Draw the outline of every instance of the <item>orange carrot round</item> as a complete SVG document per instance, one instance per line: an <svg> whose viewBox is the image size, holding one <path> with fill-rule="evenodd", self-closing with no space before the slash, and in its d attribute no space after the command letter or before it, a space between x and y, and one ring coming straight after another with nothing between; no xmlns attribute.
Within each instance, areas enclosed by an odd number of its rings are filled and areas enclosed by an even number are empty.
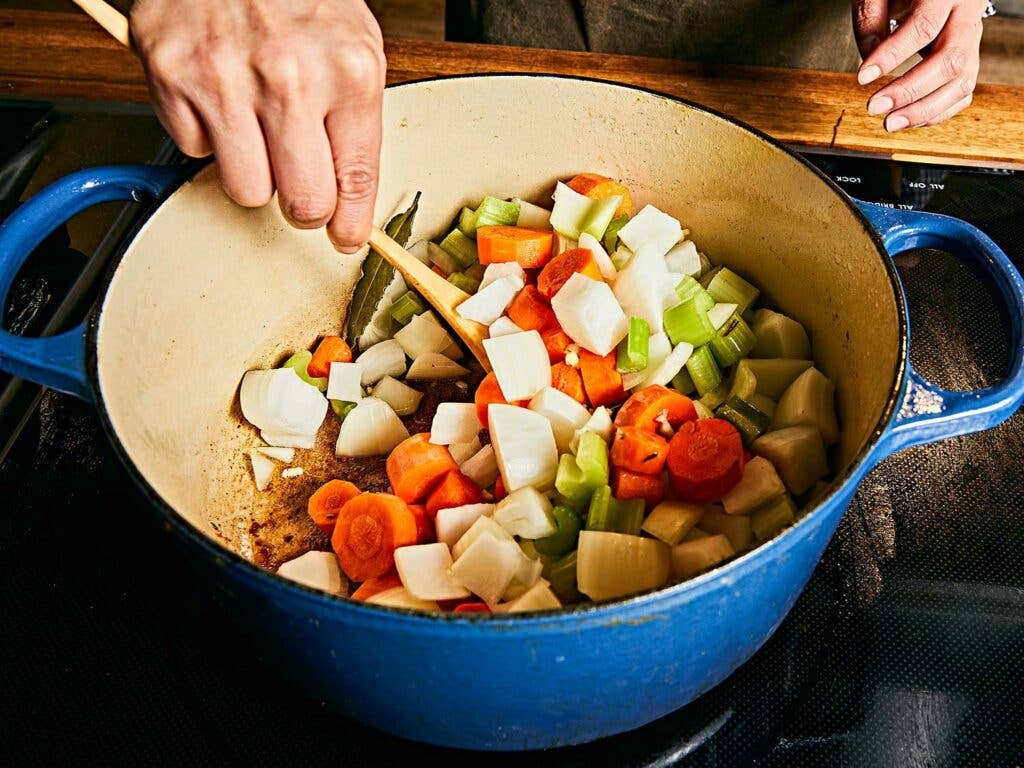
<svg viewBox="0 0 1024 768"><path fill-rule="evenodd" d="M429 442L429 434L421 433L407 438L393 450L386 463L386 471L392 488L397 496L411 504L423 502L429 494L441 481L447 472L458 467L445 446L434 445Z"/></svg>
<svg viewBox="0 0 1024 768"><path fill-rule="evenodd" d="M415 518L405 501L391 494L375 493L362 493L346 503L339 514L331 542L342 569L350 580L361 581L382 575L394 568L394 550L400 547L416 544L417 530Z"/></svg>
<svg viewBox="0 0 1024 768"><path fill-rule="evenodd" d="M558 324L553 310L534 285L526 285L516 296L510 304L507 310L508 315L521 329L543 331Z"/></svg>
<svg viewBox="0 0 1024 768"><path fill-rule="evenodd" d="M720 419L711 418L684 423L671 440L667 464L673 489L682 500L700 503L712 502L721 498L742 479L744 460L744 451L740 434L730 422Z"/></svg>
<svg viewBox="0 0 1024 768"><path fill-rule="evenodd" d="M351 598L364 601L376 594L402 585L401 580L396 571L391 571L381 576L373 577L366 580L351 594Z"/></svg>
<svg viewBox="0 0 1024 768"><path fill-rule="evenodd" d="M468 477L459 470L455 469L447 473L442 481L429 496L426 503L426 509L431 518L435 517L438 510L479 503L483 502L482 490Z"/></svg>
<svg viewBox="0 0 1024 768"><path fill-rule="evenodd" d="M477 228L476 234L478 257L481 264L487 265L492 263L517 262L524 268L542 267L551 257L553 242L553 232L513 226L484 226Z"/></svg>
<svg viewBox="0 0 1024 768"><path fill-rule="evenodd" d="M584 173L573 177L567 184L572 190L592 199L604 199L618 195L622 198L615 212L615 216L624 215L632 215L632 200L630 190L623 185L607 177L592 173Z"/></svg>
<svg viewBox="0 0 1024 768"><path fill-rule="evenodd" d="M657 474L661 472L667 459L669 447L669 443L656 433L635 427L620 427L616 431L612 444L610 459L613 466L640 474Z"/></svg>
<svg viewBox="0 0 1024 768"><path fill-rule="evenodd" d="M616 355L614 351L603 357L597 355L585 349L581 349L579 354L580 358L580 371L585 392L588 400L593 407L616 404L625 398L625 393L622 383L622 376L616 369Z"/></svg>
<svg viewBox="0 0 1024 768"><path fill-rule="evenodd" d="M541 272L537 280L537 287L541 294L549 301L553 298L567 281L576 273L580 273L599 281L603 280L602 273L590 249L580 248L565 251L551 259Z"/></svg>
<svg viewBox="0 0 1024 768"><path fill-rule="evenodd" d="M351 349L344 339L337 336L325 336L315 350L307 367L307 374L311 377L329 377L331 362L351 362L353 358Z"/></svg>
<svg viewBox="0 0 1024 768"><path fill-rule="evenodd" d="M660 474L642 474L613 466L611 470L611 487L613 496L618 499L626 499L639 498L643 499L648 507L652 507L664 500L666 493L665 481Z"/></svg>
<svg viewBox="0 0 1024 768"><path fill-rule="evenodd" d="M633 394L623 405L615 419L616 426L634 426L651 431L657 431L659 426L657 419L663 413L673 429L677 429L685 422L697 420L697 414L691 399L676 391L660 385L651 385Z"/></svg>
<svg viewBox="0 0 1024 768"><path fill-rule="evenodd" d="M557 325L544 331L541 335L551 363L554 364L564 361L567 348L575 342Z"/></svg>
<svg viewBox="0 0 1024 768"><path fill-rule="evenodd" d="M568 395L578 402L584 405L588 404L580 371L576 368L562 362L551 367L552 387Z"/></svg>
<svg viewBox="0 0 1024 768"><path fill-rule="evenodd" d="M332 535L338 514L341 509L348 501L361 493L360 489L351 482L336 479L327 482L311 495L308 501L307 510L310 517L317 526L328 536Z"/></svg>

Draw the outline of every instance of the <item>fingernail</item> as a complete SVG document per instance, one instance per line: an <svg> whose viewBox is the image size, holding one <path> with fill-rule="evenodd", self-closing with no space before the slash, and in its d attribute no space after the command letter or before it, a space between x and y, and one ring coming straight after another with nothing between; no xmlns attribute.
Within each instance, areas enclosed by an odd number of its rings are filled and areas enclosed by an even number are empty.
<svg viewBox="0 0 1024 768"><path fill-rule="evenodd" d="M864 85L868 84L880 77L882 73L880 68L876 65L871 65L861 69L858 73L857 77L859 84Z"/></svg>
<svg viewBox="0 0 1024 768"><path fill-rule="evenodd" d="M348 255L352 255L356 253L360 250L360 247L344 246L345 247L339 246L336 248L342 253Z"/></svg>
<svg viewBox="0 0 1024 768"><path fill-rule="evenodd" d="M894 104L893 100L889 96L876 95L870 99L867 107L869 115L875 116L887 113L893 108Z"/></svg>
<svg viewBox="0 0 1024 768"><path fill-rule="evenodd" d="M865 58L871 54L880 43L879 37L875 35L871 35L863 41L863 55Z"/></svg>
<svg viewBox="0 0 1024 768"><path fill-rule="evenodd" d="M895 115L887 118L885 122L885 129L890 132L895 132L903 129L909 126L910 122L907 117L900 115Z"/></svg>

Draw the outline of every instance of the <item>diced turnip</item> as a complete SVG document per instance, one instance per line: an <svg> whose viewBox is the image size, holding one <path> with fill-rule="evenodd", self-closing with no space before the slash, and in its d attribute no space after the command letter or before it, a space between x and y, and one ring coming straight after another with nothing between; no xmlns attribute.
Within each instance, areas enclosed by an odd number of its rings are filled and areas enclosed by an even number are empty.
<svg viewBox="0 0 1024 768"><path fill-rule="evenodd" d="M816 482L828 474L828 467L824 444L819 431L816 426L797 426L772 431L764 434L753 442L751 446L754 452L770 461L791 493L799 496L814 486Z"/></svg>
<svg viewBox="0 0 1024 768"><path fill-rule="evenodd" d="M441 353L456 361L462 357L462 353L453 339L443 327L432 312L427 311L418 315L414 315L407 325L395 334L394 340L399 344L409 358L415 359L426 353Z"/></svg>
<svg viewBox="0 0 1024 768"><path fill-rule="evenodd" d="M256 450L263 455L280 462L287 463L291 463L295 457L295 448L267 447L257 447Z"/></svg>
<svg viewBox="0 0 1024 768"><path fill-rule="evenodd" d="M512 613L558 609L563 606L548 584L543 582L538 582L525 593L503 606L503 612Z"/></svg>
<svg viewBox="0 0 1024 768"><path fill-rule="evenodd" d="M514 537L510 534L492 518L489 513L478 517L451 548L453 558L457 561L462 555L481 535L488 534L499 539L507 540L514 543ZM491 513L493 513L493 504L492 508Z"/></svg>
<svg viewBox="0 0 1024 768"><path fill-rule="evenodd" d="M469 592L452 577L451 570L453 563L447 543L438 542L397 548L394 552L394 558L396 569L404 587L415 598L428 601L447 600L469 597Z"/></svg>
<svg viewBox="0 0 1024 768"><path fill-rule="evenodd" d="M359 401L354 409L348 413L340 428L336 446L336 456L366 457L386 455L410 435L407 429L391 407L383 401L373 397L367 397Z"/></svg>
<svg viewBox="0 0 1024 768"><path fill-rule="evenodd" d="M570 450L574 453L577 451L580 438L584 432L593 432L599 435L607 442L611 440L612 435L614 428L610 410L604 406L600 406L594 410L587 422L579 429L574 434L570 444Z"/></svg>
<svg viewBox="0 0 1024 768"><path fill-rule="evenodd" d="M752 528L750 518L744 515L729 515L712 507L707 510L701 520L700 525L702 529L713 535L721 534L727 537L733 549L737 552L743 552L750 547L752 540Z"/></svg>
<svg viewBox="0 0 1024 768"><path fill-rule="evenodd" d="M703 505L673 500L669 500L657 504L644 521L642 525L642 530L672 546L680 543L689 531L693 529L700 521L705 511Z"/></svg>
<svg viewBox="0 0 1024 768"><path fill-rule="evenodd" d="M348 581L341 571L334 552L310 551L297 558L282 563L277 571L279 575L306 586L333 594L344 596L348 594L349 586Z"/></svg>
<svg viewBox="0 0 1024 768"><path fill-rule="evenodd" d="M547 387L536 394L528 405L529 409L543 415L550 422L559 452L564 453L568 451L575 432L586 424L590 418L590 413L583 405L563 392L552 387Z"/></svg>
<svg viewBox="0 0 1024 768"><path fill-rule="evenodd" d="M582 233L578 241L578 247L590 250L604 280L613 281L617 274L617 271L608 254L599 240L588 233Z"/></svg>
<svg viewBox="0 0 1024 768"><path fill-rule="evenodd" d="M469 370L455 362L443 354L431 352L426 352L417 357L409 368L406 378L408 380L435 380L457 378L468 374Z"/></svg>
<svg viewBox="0 0 1024 768"><path fill-rule="evenodd" d="M574 273L552 299L552 308L564 332L579 345L596 354L603 356L608 354L628 332L629 321L611 288L604 281L598 281L580 273Z"/></svg>
<svg viewBox="0 0 1024 768"><path fill-rule="evenodd" d="M656 539L602 531L585 530L580 533L578 546L577 577L579 591L596 601L608 600L659 587L667 582L669 570L669 547L663 542Z"/></svg>
<svg viewBox="0 0 1024 768"><path fill-rule="evenodd" d="M452 574L457 582L486 602L498 602L516 573L523 555L514 541L497 538L489 532L484 532L457 558L452 568Z"/></svg>
<svg viewBox="0 0 1024 768"><path fill-rule="evenodd" d="M457 507L439 509L434 520L437 539L450 547L454 547L465 534L481 516L489 516L494 512L495 504L471 504Z"/></svg>
<svg viewBox="0 0 1024 768"><path fill-rule="evenodd" d="M736 552L725 535L704 536L683 542L671 548L672 573L674 577L682 579L689 578L709 569L734 556Z"/></svg>
<svg viewBox="0 0 1024 768"><path fill-rule="evenodd" d="M669 271L695 277L699 276L702 271L701 261L695 243L686 239L671 248L664 258Z"/></svg>
<svg viewBox="0 0 1024 768"><path fill-rule="evenodd" d="M518 292L524 287L524 281L516 275L510 275L494 281L487 285L458 305L457 311L461 317L486 325L489 325L501 317Z"/></svg>
<svg viewBox="0 0 1024 768"><path fill-rule="evenodd" d="M708 311L707 316L709 321L716 330L720 329L736 311L738 305L733 303L717 303Z"/></svg>
<svg viewBox="0 0 1024 768"><path fill-rule="evenodd" d="M645 247L649 247L662 259L669 251L682 238L682 227L677 220L651 205L647 205L628 221L618 232L619 239L635 253Z"/></svg>
<svg viewBox="0 0 1024 768"><path fill-rule="evenodd" d="M494 484L499 474L496 456L492 445L486 445L470 458L460 465L461 471L482 488L489 488Z"/></svg>
<svg viewBox="0 0 1024 768"><path fill-rule="evenodd" d="M773 499L784 494L787 490L771 462L760 455L745 463L741 480L721 498L721 503L726 513L736 515L746 515Z"/></svg>
<svg viewBox="0 0 1024 768"><path fill-rule="evenodd" d="M452 443L467 442L477 439L480 431L483 427L478 418L476 407L473 403L458 403L446 402L438 405L431 427L430 436L430 442L437 445L451 445Z"/></svg>
<svg viewBox="0 0 1024 768"><path fill-rule="evenodd" d="M756 392L774 400L778 400L787 388L805 371L814 365L812 360L781 359L759 359L747 358L740 361L737 366L737 370L743 368L756 378Z"/></svg>
<svg viewBox="0 0 1024 768"><path fill-rule="evenodd" d="M511 534L528 539L539 539L554 534L557 529L552 512L552 506L548 498L531 487L527 486L512 492L498 503L492 517Z"/></svg>
<svg viewBox="0 0 1024 768"><path fill-rule="evenodd" d="M368 598L365 602L385 606L436 612L440 610L438 604L434 601L426 601L413 597L402 585L375 594Z"/></svg>
<svg viewBox="0 0 1024 768"><path fill-rule="evenodd" d="M258 452L254 451L249 453L255 484L258 491L262 492L268 487L272 479L275 466L272 460Z"/></svg>
<svg viewBox="0 0 1024 768"><path fill-rule="evenodd" d="M794 426L814 426L818 428L826 446L834 444L840 438L834 404L834 384L813 366L800 375L786 390L779 399L771 424L773 430Z"/></svg>
<svg viewBox="0 0 1024 768"><path fill-rule="evenodd" d="M329 400L338 400L346 402L356 402L362 398L362 367L360 363L331 362L329 370L328 386L326 395Z"/></svg>
<svg viewBox="0 0 1024 768"><path fill-rule="evenodd" d="M638 317L646 320L652 334L661 333L663 326L664 304L664 292L669 280L662 255L654 245L647 245L635 252L634 257L615 279L614 294L623 312L630 317Z"/></svg>
<svg viewBox="0 0 1024 768"><path fill-rule="evenodd" d="M517 198L513 198L512 202L519 204L519 213L516 226L528 228L545 230L551 228L550 222L551 212L544 208Z"/></svg>
<svg viewBox="0 0 1024 768"><path fill-rule="evenodd" d="M808 359L811 355L811 347L806 331L800 323L787 316L768 309L760 309L755 313L751 327L757 341L751 354L756 358Z"/></svg>
<svg viewBox="0 0 1024 768"><path fill-rule="evenodd" d="M483 344L502 393L506 401L511 402L531 398L539 391L551 385L551 368L549 356L540 334L534 330L484 340Z"/></svg>
<svg viewBox="0 0 1024 768"><path fill-rule="evenodd" d="M393 339L389 339L374 345L360 354L357 361L360 366L362 387L374 384L386 376L398 377L406 373L406 358L405 353L401 345Z"/></svg>
<svg viewBox="0 0 1024 768"><path fill-rule="evenodd" d="M291 368L268 370L255 370L247 372L243 377L240 389L240 403L243 415L248 421L261 430L274 435L310 436L316 434L326 414L328 403L318 389L299 378Z"/></svg>
<svg viewBox="0 0 1024 768"><path fill-rule="evenodd" d="M502 316L489 326L488 337L493 338L524 332L523 329L506 316Z"/></svg>
<svg viewBox="0 0 1024 768"><path fill-rule="evenodd" d="M473 440L448 444L449 452L457 464L461 465L481 450L481 443L478 436L471 439Z"/></svg>
<svg viewBox="0 0 1024 768"><path fill-rule="evenodd" d="M514 262L498 262L490 264L485 269L480 284L479 289L481 290L497 280L510 276L517 277L525 284L526 280L526 274L524 269L518 263Z"/></svg>
<svg viewBox="0 0 1024 768"><path fill-rule="evenodd" d="M503 484L509 493L527 485L542 490L552 487L556 475L558 463L558 452L551 425L547 418L530 410L511 405L491 404L488 409L489 430Z"/></svg>

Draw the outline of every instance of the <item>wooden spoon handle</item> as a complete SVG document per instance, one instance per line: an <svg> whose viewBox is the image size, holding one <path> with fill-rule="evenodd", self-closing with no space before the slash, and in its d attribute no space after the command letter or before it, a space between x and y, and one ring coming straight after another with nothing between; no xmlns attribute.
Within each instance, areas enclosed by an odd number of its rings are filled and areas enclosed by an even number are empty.
<svg viewBox="0 0 1024 768"><path fill-rule="evenodd" d="M129 21L123 14L103 0L72 0L76 5L97 22L100 26L125 47L131 48Z"/></svg>

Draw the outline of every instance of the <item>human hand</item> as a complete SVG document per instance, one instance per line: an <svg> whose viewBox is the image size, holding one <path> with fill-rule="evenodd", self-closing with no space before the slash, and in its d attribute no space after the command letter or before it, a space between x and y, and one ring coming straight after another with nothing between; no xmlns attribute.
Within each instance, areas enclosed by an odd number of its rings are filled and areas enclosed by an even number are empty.
<svg viewBox="0 0 1024 768"><path fill-rule="evenodd" d="M983 0L853 0L853 17L855 34L863 59L857 80L864 86L891 72L915 53L921 52L923 59L910 70L877 91L867 103L870 115L886 115L884 124L887 131L936 124L952 117L970 105L978 75L983 13L988 4ZM889 18L897 19L900 23L895 32L889 33Z"/></svg>
<svg viewBox="0 0 1024 768"><path fill-rule="evenodd" d="M147 74L156 114L183 152L194 157L215 154L225 192L242 206L259 207L270 201L276 185L283 214L295 227L312 229L327 225L328 234L340 250L352 253L369 238L377 185L385 63L379 25L361 0L137 0L131 15L132 34Z"/></svg>

